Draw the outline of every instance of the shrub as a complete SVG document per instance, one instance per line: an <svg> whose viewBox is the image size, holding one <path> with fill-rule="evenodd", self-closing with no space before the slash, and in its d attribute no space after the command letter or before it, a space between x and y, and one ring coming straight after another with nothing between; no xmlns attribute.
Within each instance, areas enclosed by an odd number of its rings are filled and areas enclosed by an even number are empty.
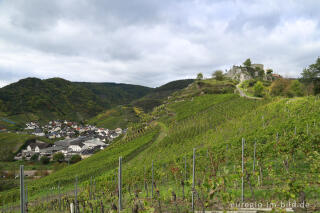
<svg viewBox="0 0 320 213"><path fill-rule="evenodd" d="M64 154L60 152L57 153L53 155L53 160L60 163L64 161L65 157L64 159Z"/></svg>
<svg viewBox="0 0 320 213"><path fill-rule="evenodd" d="M291 91L294 96L303 96L304 92L303 85L297 80L295 80L291 82L289 90Z"/></svg>
<svg viewBox="0 0 320 213"><path fill-rule="evenodd" d="M30 159L32 161L38 161L39 157L39 154L37 153L33 155L32 156Z"/></svg>
<svg viewBox="0 0 320 213"><path fill-rule="evenodd" d="M302 84L297 80L282 79L278 79L272 83L270 89L270 94L274 96L285 96L290 97L299 96L303 96L304 94L304 88Z"/></svg>
<svg viewBox="0 0 320 213"><path fill-rule="evenodd" d="M253 87L257 82L257 80L253 79L251 79L247 81L249 87Z"/></svg>
<svg viewBox="0 0 320 213"><path fill-rule="evenodd" d="M270 94L274 96L284 96L286 91L286 89L290 84L290 80L281 78L276 80L271 84L270 90Z"/></svg>
<svg viewBox="0 0 320 213"><path fill-rule="evenodd" d="M44 165L49 163L50 161L50 159L46 156L42 156L40 159L41 163L44 164Z"/></svg>
<svg viewBox="0 0 320 213"><path fill-rule="evenodd" d="M81 161L81 156L79 155L73 155L70 160L70 163L76 163L80 161Z"/></svg>
<svg viewBox="0 0 320 213"><path fill-rule="evenodd" d="M264 88L263 84L259 81L255 84L254 89L254 96L261 97L265 96L264 95Z"/></svg>

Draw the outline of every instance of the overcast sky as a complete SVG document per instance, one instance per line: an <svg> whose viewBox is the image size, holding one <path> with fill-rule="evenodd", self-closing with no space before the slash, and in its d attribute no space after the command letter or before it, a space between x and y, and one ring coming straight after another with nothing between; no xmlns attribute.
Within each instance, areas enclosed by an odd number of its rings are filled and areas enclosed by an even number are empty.
<svg viewBox="0 0 320 213"><path fill-rule="evenodd" d="M0 87L24 78L29 77L47 78L58 77L73 81L108 82L118 82L138 84L155 87L172 80L195 77L198 72L202 72L205 76L210 76L213 71L219 69L228 69L235 64L240 64L248 57L255 63L262 63L267 67L284 76L298 77L303 68L314 62L320 54L320 0L288 0L284 1L276 0L163 0L0 0Z"/></svg>

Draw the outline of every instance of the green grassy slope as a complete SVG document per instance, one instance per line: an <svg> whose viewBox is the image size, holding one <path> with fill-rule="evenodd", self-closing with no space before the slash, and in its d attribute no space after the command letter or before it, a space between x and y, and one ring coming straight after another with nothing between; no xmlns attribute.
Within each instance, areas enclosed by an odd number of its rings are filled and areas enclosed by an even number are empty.
<svg viewBox="0 0 320 213"><path fill-rule="evenodd" d="M128 106L119 106L105 111L92 118L88 121L89 123L97 126L98 127L113 129L120 127L120 128L124 128L128 127L129 124L134 122L138 122L139 119L132 107Z"/></svg>
<svg viewBox="0 0 320 213"><path fill-rule="evenodd" d="M0 161L8 160L9 159L13 158L14 153L16 153L25 142L26 140L35 138L35 136L29 135L17 134L13 133L1 132L0 135Z"/></svg>

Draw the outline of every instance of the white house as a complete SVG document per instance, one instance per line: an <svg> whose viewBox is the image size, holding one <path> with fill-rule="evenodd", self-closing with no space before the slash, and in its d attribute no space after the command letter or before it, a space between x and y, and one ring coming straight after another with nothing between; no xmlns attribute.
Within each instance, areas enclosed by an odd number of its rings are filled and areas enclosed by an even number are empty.
<svg viewBox="0 0 320 213"><path fill-rule="evenodd" d="M122 133L122 129L120 128L116 128L115 131L117 134L121 134Z"/></svg>
<svg viewBox="0 0 320 213"><path fill-rule="evenodd" d="M49 144L39 141L35 142L37 143L32 143L27 146L27 151L30 152L34 152L39 153L41 149L44 149L48 147L49 145Z"/></svg>
<svg viewBox="0 0 320 213"><path fill-rule="evenodd" d="M78 145L71 145L68 147L68 151L76 152L80 152L82 148Z"/></svg>
<svg viewBox="0 0 320 213"><path fill-rule="evenodd" d="M102 149L107 146L106 145L104 142L102 142L99 138L95 138L84 142L83 143L85 146L82 147L82 150L89 148L92 148L97 146L101 146L101 150Z"/></svg>
<svg viewBox="0 0 320 213"><path fill-rule="evenodd" d="M32 133L35 135L41 137L45 136L45 133L43 132L39 132L41 133Z"/></svg>

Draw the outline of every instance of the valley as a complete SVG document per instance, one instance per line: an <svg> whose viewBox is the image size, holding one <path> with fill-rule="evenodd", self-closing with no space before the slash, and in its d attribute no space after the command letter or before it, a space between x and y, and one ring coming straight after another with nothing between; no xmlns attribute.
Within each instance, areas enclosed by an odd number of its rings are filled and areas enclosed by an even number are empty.
<svg viewBox="0 0 320 213"><path fill-rule="evenodd" d="M302 208L314 212L319 211L320 193L320 171L319 162L320 142L319 138L320 122L320 103L319 96L300 96L297 89L287 93L289 97L271 94L278 79L268 80L251 79L240 82L226 77L222 79L213 78L177 81L162 87L168 89L155 89L150 93L127 104L119 105L98 113L82 122L97 125L97 129L121 127L126 129L123 135L116 138L102 150L83 160L70 164L54 162L49 163L46 170L55 170L51 173L35 179L26 178L28 195L28 211L33 212L69 212L71 203L76 203L80 212L116 211L119 207L119 189L121 189L122 212L130 212L134 209L139 212L182 212L216 210L234 210L239 208L238 204L257 203L266 208L272 203L279 207L274 207L275 211L281 211L279 204L286 203L289 210L300 211L291 203L306 204ZM19 187L15 186L0 193L1 207L5 209L18 210L19 196ZM287 85L290 89L296 82L292 79ZM119 157L121 157L121 178L119 176ZM36 162L33 167L41 170L41 166ZM19 160L11 164L17 169ZM31 165L27 163L26 170L30 169Z"/></svg>

